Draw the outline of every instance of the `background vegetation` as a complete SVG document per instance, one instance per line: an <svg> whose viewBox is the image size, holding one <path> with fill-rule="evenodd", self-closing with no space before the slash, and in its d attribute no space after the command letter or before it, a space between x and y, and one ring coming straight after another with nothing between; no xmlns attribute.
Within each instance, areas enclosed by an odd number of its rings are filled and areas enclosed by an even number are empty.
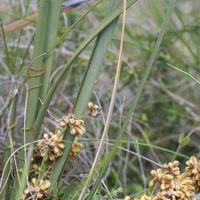
<svg viewBox="0 0 200 200"><path fill-rule="evenodd" d="M127 10L124 34L124 46L121 64L122 66L116 99L108 131L96 170L101 174L100 166L102 162L106 169L99 184L97 174L93 175L86 193L88 194L98 182L98 186L91 198L96 199L121 199L128 195L133 198L141 194L147 189L151 169L155 169L164 163L177 159L183 166L187 158L193 155L199 158L200 148L199 143L200 139L199 114L200 84L187 74L199 80L200 53L199 42L200 21L199 14L200 5L198 0L178 0L166 29L165 33L151 71L140 96L136 108L128 122L119 143L115 142L119 136L138 91L153 52L166 16L170 1L140 0L135 2L127 1L132 6ZM12 152L24 144L38 140L44 132L53 132L59 125L52 115L59 119L64 115L73 112L79 117L86 111L86 102L91 101L102 107L102 113L98 118L86 117L85 122L86 133L80 139L83 149L75 161L64 164L64 171L61 178L60 186L51 189L53 194L72 199L72 193L77 198L74 192L81 183L85 184L85 179L90 172L103 132L108 114L119 55L120 40L123 21L122 16L117 19L117 6L123 7L122 1L115 3L111 1L91 1L59 16L58 32L53 39L51 25L56 27L55 23L44 25L50 30L44 33L39 33L35 25L28 27L21 32L13 33L0 39L0 135L1 175L5 167L5 163L10 154L7 150L13 144ZM36 1L15 1L1 2L1 22L4 24L38 10ZM43 62L52 67L49 73L49 78L45 79L47 87L38 97L31 93L27 98L27 92L30 87L31 81L27 81L26 72L31 66L40 70ZM25 133L23 128L30 128L39 122L38 114L46 116L41 120L42 126L37 126L38 130L34 138L24 140ZM49 104L48 109L53 115L40 111L43 104L38 99L45 103L45 97L49 97ZM53 87L55 83L59 83L53 95L47 96L49 89ZM119 145L113 158L109 154L114 144ZM67 132L65 140L72 143L73 139ZM89 38L98 36L98 40L89 42ZM15 167L10 164L10 168L15 177ZM34 40L38 33L40 40L37 44ZM62 73L62 81L56 82ZM27 119L27 115L32 115L33 119ZM24 126L24 118L29 125ZM59 161L56 170L62 165ZM52 57L50 61L46 61L48 56ZM97 76L92 74L96 69ZM111 162L106 165L106 159ZM100 4L92 8L95 3ZM51 48L55 48L54 55ZM94 48L99 53L95 54ZM42 16L45 20L45 12ZM37 70L32 73L38 74ZM46 41L43 46L42 41ZM47 52L47 56L42 54ZM112 13L115 17L111 18ZM87 74L91 70L91 74Z"/></svg>

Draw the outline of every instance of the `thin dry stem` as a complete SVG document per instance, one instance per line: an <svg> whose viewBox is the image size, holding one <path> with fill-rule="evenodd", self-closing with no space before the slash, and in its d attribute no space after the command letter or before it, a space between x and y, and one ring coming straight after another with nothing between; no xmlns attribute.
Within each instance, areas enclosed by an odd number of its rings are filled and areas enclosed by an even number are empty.
<svg viewBox="0 0 200 200"><path fill-rule="evenodd" d="M122 27L121 36L119 53L117 66L116 71L115 81L114 83L112 95L107 118L103 133L101 139L94 161L87 179L83 189L79 197L79 200L81 200L83 199L86 192L91 179L95 171L96 166L99 159L101 155L101 153L103 149L104 143L107 136L108 130L109 128L112 115L115 101L116 97L118 84L121 70L121 64L123 47L124 33L125 28L126 12L126 0L123 0L123 4L122 23Z"/></svg>

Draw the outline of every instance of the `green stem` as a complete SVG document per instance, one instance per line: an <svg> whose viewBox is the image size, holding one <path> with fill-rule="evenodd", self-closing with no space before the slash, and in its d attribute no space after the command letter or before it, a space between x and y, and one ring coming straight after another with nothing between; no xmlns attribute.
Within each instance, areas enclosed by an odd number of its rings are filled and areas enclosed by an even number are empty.
<svg viewBox="0 0 200 200"><path fill-rule="evenodd" d="M45 56L45 59L44 64L45 70L42 77L43 87L42 85L40 96L41 100L43 101L48 91L50 83L50 77L52 72L53 64L54 52L57 34L59 20L60 14L61 1L55 1L53 5L53 6L50 7L48 24L47 25L45 43L46 44L45 46L46 52L48 52L47 56Z"/></svg>
<svg viewBox="0 0 200 200"><path fill-rule="evenodd" d="M48 86L48 82L43 83L42 76L45 70L44 63L44 56L40 56L49 51L47 43L50 38L52 38L47 35L51 34L51 29L57 29L48 21L53 18L49 17L52 13L50 11L51 6L54 7L58 7L56 12L60 13L61 0L57 1L45 0L41 0L39 7L39 13L35 38L34 42L34 46L33 59L34 61L28 71L29 80L29 84L28 97L26 106L27 108L26 112L25 119L24 129L26 130L24 133L24 145L35 140L39 134L40 128L36 130L32 128L39 111L41 104L39 100L41 97L41 89L45 83ZM22 168L23 173L22 173L20 178L20 182L15 178L14 184L14 188L11 195L11 200L20 200L25 187L26 187L26 183L30 170L30 165L34 150L34 144L31 144L27 152L25 147L25 152L21 151L20 156L22 156L23 161L20 162L19 167ZM56 42L54 38L51 44ZM53 56L53 52L52 54L49 56ZM57 21L59 18L57 16Z"/></svg>
<svg viewBox="0 0 200 200"><path fill-rule="evenodd" d="M108 14L95 30L90 34L80 46L74 54L74 55L69 61L52 87L50 92L56 88L66 71L76 58L94 38L98 35L98 38L95 45L89 62L89 66L83 81L82 86L79 91L78 97L74 107L74 112L76 117L80 117L84 112L87 104L92 92L95 81L97 77L103 61L109 45L111 38L113 32L119 16L122 12L122 6L117 6L113 12L108 12ZM64 139L68 142L68 146L66 148L62 157L58 159L53 169L51 180L52 185L49 191L52 191L54 186L59 180L60 177L64 168L64 165L67 159L74 137L67 132ZM127 8L131 6L136 0L132 0L127 3ZM48 98L50 94L49 93Z"/></svg>
<svg viewBox="0 0 200 200"><path fill-rule="evenodd" d="M14 148L14 134L16 122L16 111L18 99L18 95L16 95L12 101L11 115L9 124L9 128L8 129L10 137L8 137L6 152L4 158L4 166L5 166L4 171L4 175L1 180L0 197L0 199L9 199L10 192L9 190L11 179L11 174L12 168L11 164L9 165L5 165L11 155ZM13 160L14 162L14 159Z"/></svg>
<svg viewBox="0 0 200 200"><path fill-rule="evenodd" d="M146 69L143 77L138 89L138 91L129 109L129 111L121 128L119 134L115 143L113 147L109 153L105 156L97 170L98 172L99 170L99 174L92 188L92 189L87 197L88 200L92 199L95 193L110 162L112 160L116 153L122 137L128 123L131 117L135 111L137 105L142 92L148 77L153 67L153 64L156 58L156 56L159 50L159 48L163 39L166 28L172 14L176 1L177 0L172 0L170 3L169 7L162 26L157 40Z"/></svg>

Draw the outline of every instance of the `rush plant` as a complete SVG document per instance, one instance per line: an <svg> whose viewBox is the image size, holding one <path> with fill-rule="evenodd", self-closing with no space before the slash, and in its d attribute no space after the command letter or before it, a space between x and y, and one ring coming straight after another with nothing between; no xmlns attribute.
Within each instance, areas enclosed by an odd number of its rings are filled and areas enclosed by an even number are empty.
<svg viewBox="0 0 200 200"><path fill-rule="evenodd" d="M199 14L195 14L195 8L199 8L194 1L178 1L174 0L160 1L113 0L103 1L71 0L64 4L74 8L67 13L61 13L62 1L40 0L37 5L30 1L21 0L22 4L11 0L10 6L6 1L0 5L5 11L0 11L0 86L0 138L1 142L0 149L0 200L27 200L31 199L60 200L130 199L143 200L192 200L198 197L200 184L199 137L199 81L198 67L200 63L198 42L199 36L199 31L197 23ZM19 22L26 23L19 26ZM32 25L25 28L25 24ZM38 15L34 13L38 9Z"/></svg>

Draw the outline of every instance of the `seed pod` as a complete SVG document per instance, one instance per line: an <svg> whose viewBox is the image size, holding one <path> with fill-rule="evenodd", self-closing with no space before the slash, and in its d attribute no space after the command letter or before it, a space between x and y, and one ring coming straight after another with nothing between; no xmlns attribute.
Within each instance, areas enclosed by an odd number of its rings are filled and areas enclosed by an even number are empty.
<svg viewBox="0 0 200 200"><path fill-rule="evenodd" d="M76 131L75 127L70 127L70 132L72 135L76 135Z"/></svg>
<svg viewBox="0 0 200 200"><path fill-rule="evenodd" d="M57 145L60 149L64 149L65 145L62 143L58 143Z"/></svg>
<svg viewBox="0 0 200 200"><path fill-rule="evenodd" d="M36 184L36 180L37 182L36 178L32 178L31 181L31 182L35 187Z"/></svg>
<svg viewBox="0 0 200 200"><path fill-rule="evenodd" d="M49 139L49 135L46 133L44 133L43 136L44 139Z"/></svg>
<svg viewBox="0 0 200 200"><path fill-rule="evenodd" d="M92 102L88 102L87 106L88 106L89 109L93 109L93 103Z"/></svg>
<svg viewBox="0 0 200 200"><path fill-rule="evenodd" d="M42 190L45 190L49 188L51 184L49 180L45 180L40 186L41 191Z"/></svg>
<svg viewBox="0 0 200 200"><path fill-rule="evenodd" d="M76 126L77 126L81 125L81 121L80 120L76 120L74 124Z"/></svg>
<svg viewBox="0 0 200 200"><path fill-rule="evenodd" d="M62 127L63 127L67 125L64 121L62 121L58 124Z"/></svg>
<svg viewBox="0 0 200 200"><path fill-rule="evenodd" d="M75 119L71 119L70 118L69 123L73 125L74 123L75 125L76 120Z"/></svg>

